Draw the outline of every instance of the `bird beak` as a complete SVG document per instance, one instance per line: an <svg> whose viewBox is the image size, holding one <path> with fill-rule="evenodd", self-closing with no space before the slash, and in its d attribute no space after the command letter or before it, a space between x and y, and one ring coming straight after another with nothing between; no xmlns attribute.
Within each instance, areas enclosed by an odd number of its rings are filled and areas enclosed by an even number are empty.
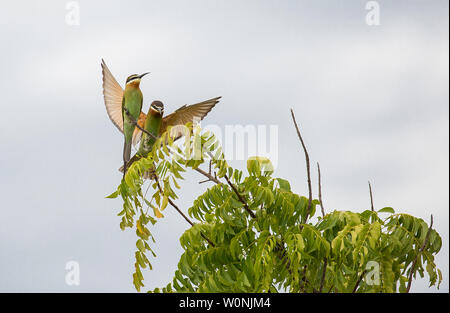
<svg viewBox="0 0 450 313"><path fill-rule="evenodd" d="M145 73L140 75L139 77L140 79L146 75L150 73L151 72L147 72Z"/></svg>

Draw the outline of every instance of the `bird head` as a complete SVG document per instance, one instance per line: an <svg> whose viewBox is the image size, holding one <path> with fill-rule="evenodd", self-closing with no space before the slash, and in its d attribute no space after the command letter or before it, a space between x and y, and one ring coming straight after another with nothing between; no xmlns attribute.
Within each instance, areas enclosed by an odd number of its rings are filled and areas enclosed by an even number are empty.
<svg viewBox="0 0 450 313"><path fill-rule="evenodd" d="M129 76L126 81L126 85L135 85L139 86L142 77L150 73L148 72L140 75L134 74Z"/></svg>
<svg viewBox="0 0 450 313"><path fill-rule="evenodd" d="M162 102L157 100L156 100L154 101L153 101L150 107L151 110L155 112L153 113L159 113L157 114L163 115L164 111L164 106Z"/></svg>

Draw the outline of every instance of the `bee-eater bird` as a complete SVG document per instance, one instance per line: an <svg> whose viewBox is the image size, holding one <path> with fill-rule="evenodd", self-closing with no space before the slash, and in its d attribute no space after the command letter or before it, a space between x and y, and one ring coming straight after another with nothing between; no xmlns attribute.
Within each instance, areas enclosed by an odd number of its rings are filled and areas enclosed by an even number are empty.
<svg viewBox="0 0 450 313"><path fill-rule="evenodd" d="M123 127L124 139L123 159L126 173L126 165L130 159L131 154L132 140L133 134L137 125L135 124L139 117L142 109L143 97L142 93L139 87L140 83L142 77L149 73L145 73L140 75L135 74L128 77L126 81L126 85L125 90L123 96L122 105Z"/></svg>
<svg viewBox="0 0 450 313"><path fill-rule="evenodd" d="M163 118L164 106L160 101L154 101L150 107L148 113L148 119L146 114L142 112L134 119L140 127L153 134L157 137L161 136L167 129L170 126L184 125L189 122L196 122L203 119L219 101L221 96L192 105L185 105ZM116 127L122 132L124 132L124 114L122 105L124 96L124 91L118 83L102 59L103 88L103 92L105 104L108 116ZM139 148L137 155L146 155L151 149L154 142L154 138L147 139L148 135L144 133L146 136ZM133 129L132 142L135 146L140 140L143 132L137 127ZM171 134L175 140L181 137L184 134L181 132L177 134ZM127 166L125 165L121 170L128 167L133 162L129 161Z"/></svg>
<svg viewBox="0 0 450 313"><path fill-rule="evenodd" d="M135 132L136 127L135 123L140 117L142 108L143 96L139 86L142 77L149 73L145 73L140 75L134 74L129 76L126 81L125 90L123 90L114 78L102 59L103 81L103 90L106 108L109 116L113 122L124 134L124 141L123 158L125 170L126 172L126 165L130 159L133 137L136 137ZM119 101L120 103L120 112L121 124L119 121L118 111L119 109Z"/></svg>
<svg viewBox="0 0 450 313"><path fill-rule="evenodd" d="M147 155L152 149L155 142L168 128L172 126L170 134L174 141L180 138L184 135L184 128L174 126L184 125L190 122L196 123L204 118L219 101L221 97L217 97L192 105L185 105L181 107L174 112L164 117L164 104L160 101L153 101L146 116L144 128L147 133L143 133L139 148L136 154L131 159L126 166L127 169L134 162ZM126 173L123 166L119 170Z"/></svg>

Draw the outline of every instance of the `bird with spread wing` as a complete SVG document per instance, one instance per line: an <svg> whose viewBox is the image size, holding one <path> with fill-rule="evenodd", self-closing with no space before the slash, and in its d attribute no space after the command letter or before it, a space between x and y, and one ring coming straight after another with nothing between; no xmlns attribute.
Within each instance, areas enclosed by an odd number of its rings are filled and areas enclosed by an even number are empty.
<svg viewBox="0 0 450 313"><path fill-rule="evenodd" d="M135 127L132 136L132 142L134 146L141 141L138 151L134 157L125 163L121 170L126 169L138 158L143 156L151 150L156 138L161 136L170 126L184 125L190 122L196 123L202 120L212 109L219 101L221 97L217 97L195 104L182 106L174 112L164 117L164 106L161 101L153 101L150 107L147 115L141 111L134 121L139 127ZM103 93L107 114L115 126L122 132L124 132L124 115L127 115L123 108L124 91L118 83L102 59L103 89ZM181 132L177 134L171 134L176 140L184 134ZM146 132L152 134L151 136L145 133L140 129L145 129Z"/></svg>

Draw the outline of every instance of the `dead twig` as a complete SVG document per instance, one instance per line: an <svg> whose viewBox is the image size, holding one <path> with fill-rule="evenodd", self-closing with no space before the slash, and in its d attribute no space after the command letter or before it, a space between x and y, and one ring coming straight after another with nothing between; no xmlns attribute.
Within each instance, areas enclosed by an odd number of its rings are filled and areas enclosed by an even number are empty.
<svg viewBox="0 0 450 313"><path fill-rule="evenodd" d="M312 204L312 189L311 184L310 165L310 161L308 152L302 137L297 123L295 117L293 110L292 108L291 110L291 114L296 130L297 134L299 138L304 151L307 170L307 178L309 194L309 199L307 211L304 217L303 224L306 223L307 220L311 210Z"/></svg>
<svg viewBox="0 0 450 313"><path fill-rule="evenodd" d="M321 175L320 166L318 162L317 161L318 175L318 194L321 210L323 218L325 216L325 212L322 199L321 184Z"/></svg>
<svg viewBox="0 0 450 313"><path fill-rule="evenodd" d="M370 197L371 207L371 211L374 211L374 207L373 198L372 190L370 181L368 181L369 189Z"/></svg>

